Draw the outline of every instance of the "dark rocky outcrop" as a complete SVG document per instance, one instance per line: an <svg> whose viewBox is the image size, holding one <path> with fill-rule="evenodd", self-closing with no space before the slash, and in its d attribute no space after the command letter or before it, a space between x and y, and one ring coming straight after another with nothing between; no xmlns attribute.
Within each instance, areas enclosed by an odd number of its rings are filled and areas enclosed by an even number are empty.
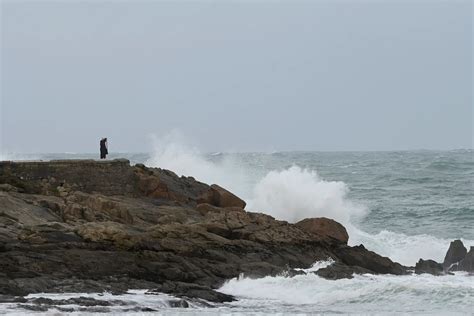
<svg viewBox="0 0 474 316"><path fill-rule="evenodd" d="M334 220L323 217L321 218L310 218L302 220L295 224L296 226L305 231L320 237L325 237L329 243L338 243L347 244L349 237L347 231L344 226Z"/></svg>
<svg viewBox="0 0 474 316"><path fill-rule="evenodd" d="M199 298L217 302L229 301L234 298L215 291L227 280L238 276L261 277L310 267L314 262L331 258L336 262L334 266L320 272L321 276L331 278L348 277L354 273L382 273L405 274L406 268L361 247L347 247L347 233L342 225L328 219L312 219L293 225L264 214L244 211L245 202L230 192L216 185L209 186L190 177L179 177L171 171L139 165L131 167L127 160L105 161L79 160L73 161L30 162L0 162L0 293L7 301L12 296L22 296L34 292L103 292L122 293L131 288L153 289L186 298ZM44 310L44 304L26 304L24 308L37 308ZM107 306L95 306L101 310Z"/></svg>
<svg viewBox="0 0 474 316"><path fill-rule="evenodd" d="M203 299L210 302L218 302L216 303L230 302L235 300L232 296L215 291L208 287L195 284L186 283L182 282L165 282L154 289L149 291L147 294L160 293L169 293L179 297L194 298L198 298Z"/></svg>
<svg viewBox="0 0 474 316"><path fill-rule="evenodd" d="M455 241L451 242L448 250L444 259L443 265L444 269L448 269L454 264L459 262L463 259L464 259L467 253L467 249L466 249L461 241L462 240L453 240Z"/></svg>
<svg viewBox="0 0 474 316"><path fill-rule="evenodd" d="M420 259L416 264L415 269L415 273L417 274L421 274L425 273L435 275L442 275L444 274L443 269L443 265L434 261L435 260L426 260Z"/></svg>
<svg viewBox="0 0 474 316"><path fill-rule="evenodd" d="M368 270L378 274L389 274L402 275L407 273L406 268L398 263L391 261L389 258L380 256L374 252L368 250L362 245L353 247L343 246L334 249L334 252L340 260L343 263L349 266L357 266Z"/></svg>
<svg viewBox="0 0 474 316"><path fill-rule="evenodd" d="M370 270L357 266L349 266L344 264L338 263L334 263L327 267L320 269L314 273L321 277L328 279L334 280L347 278L348 279L354 278L354 274L364 274L368 273L373 274L374 272Z"/></svg>
<svg viewBox="0 0 474 316"><path fill-rule="evenodd" d="M471 246L469 251L463 259L459 262L458 269L460 271L466 271L472 273L474 273L474 247Z"/></svg>
<svg viewBox="0 0 474 316"><path fill-rule="evenodd" d="M470 250L468 253L461 240L454 240L450 245L445 257L443 264L438 263L433 260L426 260L420 259L415 268L415 272L418 274L425 273L436 275L453 274L452 272L457 271L463 271L467 272L472 273L474 272L474 247L471 246Z"/></svg>

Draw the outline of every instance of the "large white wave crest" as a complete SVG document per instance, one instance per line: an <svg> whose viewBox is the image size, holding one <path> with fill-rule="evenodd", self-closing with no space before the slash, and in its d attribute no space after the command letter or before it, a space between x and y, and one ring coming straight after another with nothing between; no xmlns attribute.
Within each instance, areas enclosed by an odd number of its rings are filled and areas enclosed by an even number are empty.
<svg viewBox="0 0 474 316"><path fill-rule="evenodd" d="M351 202L346 196L348 189L347 185L343 182L339 181L326 181L321 179L315 171L311 170L303 169L297 166L293 166L287 169L279 171L271 171L262 179L257 184L254 189L254 195L249 206L251 209L268 212L275 217L290 222L296 222L305 218L316 217L327 217L348 225L352 219L363 217L366 213L366 209Z"/></svg>

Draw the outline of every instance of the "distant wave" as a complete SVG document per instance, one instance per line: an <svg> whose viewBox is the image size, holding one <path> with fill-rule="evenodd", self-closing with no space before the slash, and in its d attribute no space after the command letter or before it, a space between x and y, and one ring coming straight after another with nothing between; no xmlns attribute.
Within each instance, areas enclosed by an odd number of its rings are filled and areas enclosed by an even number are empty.
<svg viewBox="0 0 474 316"><path fill-rule="evenodd" d="M9 152L1 152L0 155L0 161L15 161L34 160L39 160L41 155L37 154L24 154Z"/></svg>

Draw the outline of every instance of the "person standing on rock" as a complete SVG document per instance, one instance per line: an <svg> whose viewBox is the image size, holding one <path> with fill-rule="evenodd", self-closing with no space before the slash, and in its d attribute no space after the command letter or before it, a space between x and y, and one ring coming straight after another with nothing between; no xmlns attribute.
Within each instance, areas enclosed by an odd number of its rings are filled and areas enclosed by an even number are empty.
<svg viewBox="0 0 474 316"><path fill-rule="evenodd" d="M106 159L106 155L108 154L108 147L107 138L102 138L100 141L100 159Z"/></svg>

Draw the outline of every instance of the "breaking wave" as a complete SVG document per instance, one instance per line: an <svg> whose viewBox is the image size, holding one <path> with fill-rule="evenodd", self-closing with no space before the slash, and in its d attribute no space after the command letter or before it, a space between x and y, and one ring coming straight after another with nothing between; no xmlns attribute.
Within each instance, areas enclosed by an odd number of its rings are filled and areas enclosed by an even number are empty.
<svg viewBox="0 0 474 316"><path fill-rule="evenodd" d="M195 147L187 145L179 134L173 134L162 138L155 138L154 152L146 164L151 166L169 169L180 175L193 176L198 180L208 183L216 183L221 185L245 199L248 203L247 210L266 213L278 219L294 223L305 218L316 217L328 217L342 223L349 232L349 245L363 244L367 248L402 264L412 266L421 258L442 261L451 240L439 238L424 234L411 236L401 233L384 230L374 234L367 233L358 227L358 223L366 217L370 215L367 207L350 200L347 196L349 190L347 185L341 181L327 181L321 178L315 170L308 170L295 165L279 170L272 170L260 177L261 170L254 170L238 161L234 156L220 154L218 161L212 161ZM463 240L466 246L474 245L474 241L468 240Z"/></svg>
<svg viewBox="0 0 474 316"><path fill-rule="evenodd" d="M344 182L338 181L326 181L320 178L315 170L311 170L303 169L298 166L293 166L289 168L279 171L271 171L256 184L251 198L249 204L249 209L270 212L275 218L288 221L293 223L309 217L329 217L346 225L355 220L359 219L367 214L366 208L356 204L347 199L348 187Z"/></svg>

